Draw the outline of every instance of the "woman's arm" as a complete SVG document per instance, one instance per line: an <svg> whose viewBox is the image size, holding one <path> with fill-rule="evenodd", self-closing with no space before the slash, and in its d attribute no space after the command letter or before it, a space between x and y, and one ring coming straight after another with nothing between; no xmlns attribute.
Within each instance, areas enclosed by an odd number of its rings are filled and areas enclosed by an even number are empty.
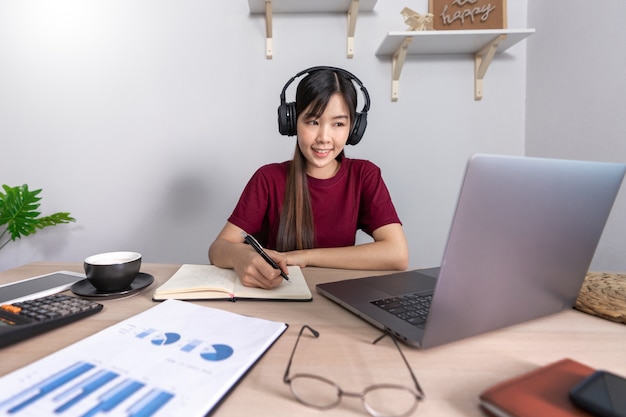
<svg viewBox="0 0 626 417"><path fill-rule="evenodd" d="M228 221L222 230L210 247L208 254L210 262L214 265L224 268L233 268L245 286L257 287L269 289L280 285L283 279L280 274L280 270L276 270L269 264L249 245L244 243L243 230ZM287 258L275 251L265 250L268 254L281 268L283 272L288 273L287 266Z"/></svg>
<svg viewBox="0 0 626 417"><path fill-rule="evenodd" d="M347 247L331 248L320 248L285 252L287 259L287 264L303 267L310 266L347 269L382 270L405 270L408 266L409 255L407 241L400 223L392 223L376 229L373 233L374 242Z"/></svg>
<svg viewBox="0 0 626 417"><path fill-rule="evenodd" d="M333 248L319 248L281 253L271 250L265 250L278 264L284 272L288 272L286 266L291 265L351 269L378 270L405 270L408 266L408 246L401 224L394 223L380 227L373 232L374 242L353 246ZM209 259L212 264L224 268L233 268L242 281L243 285L265 288L274 288L282 282L280 272L271 266L248 245L244 243L241 229L228 221L209 249Z"/></svg>

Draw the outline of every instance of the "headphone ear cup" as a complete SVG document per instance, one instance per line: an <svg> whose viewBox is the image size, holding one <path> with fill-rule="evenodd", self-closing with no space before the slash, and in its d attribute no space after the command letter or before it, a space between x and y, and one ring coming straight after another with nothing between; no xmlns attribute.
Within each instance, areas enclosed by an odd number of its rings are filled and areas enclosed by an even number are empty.
<svg viewBox="0 0 626 417"><path fill-rule="evenodd" d="M278 121L279 133L283 135L290 136L296 135L296 124L297 118L295 114L295 103L291 102L292 103L281 103L278 109Z"/></svg>
<svg viewBox="0 0 626 417"><path fill-rule="evenodd" d="M367 112L363 112L358 114L356 118L355 123L346 143L349 145L354 145L358 144L361 140L364 134L367 124Z"/></svg>

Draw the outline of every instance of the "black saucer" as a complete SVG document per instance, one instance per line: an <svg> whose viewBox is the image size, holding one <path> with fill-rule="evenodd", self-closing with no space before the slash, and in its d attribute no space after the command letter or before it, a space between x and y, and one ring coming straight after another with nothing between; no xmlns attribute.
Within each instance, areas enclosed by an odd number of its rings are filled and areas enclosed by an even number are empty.
<svg viewBox="0 0 626 417"><path fill-rule="evenodd" d="M154 276L140 272L138 274L129 287L121 291L107 292L100 292L89 282L85 279L75 283L72 285L71 290L76 295L87 297L110 298L114 298L122 296L127 296L136 293L150 285L154 280Z"/></svg>

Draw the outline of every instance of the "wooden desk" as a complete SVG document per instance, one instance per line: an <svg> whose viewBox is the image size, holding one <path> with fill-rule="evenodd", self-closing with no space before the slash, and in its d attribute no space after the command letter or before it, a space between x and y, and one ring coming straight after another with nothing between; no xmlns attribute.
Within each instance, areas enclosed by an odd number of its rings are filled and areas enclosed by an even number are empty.
<svg viewBox="0 0 626 417"><path fill-rule="evenodd" d="M308 372L321 374L334 380L347 391L359 391L372 383L410 381L406 369L392 343L388 339L376 345L370 344L381 332L314 291L316 283L383 273L312 268L305 268L304 273L315 297L312 302L287 302L223 301L197 302L203 305L288 323L290 327L217 409L215 416L271 415L276 416L322 416L323 412L305 407L293 399L288 387L281 381L287 361L301 326L307 323L321 333L320 339L303 336L292 366L292 372ZM420 416L482 416L478 403L478 395L483 389L502 380L568 356L595 368L604 368L626 376L626 326L572 310L435 348L424 350L401 346L426 393L426 398L414 414ZM103 300L104 310L100 313L59 329L0 350L0 376L13 371L70 344L155 305L151 298L154 289L169 278L177 269L178 265L143 264L142 271L153 275L156 282L142 292L127 298ZM82 265L74 263L35 263L0 273L0 284L59 270L82 271ZM328 411L326 415L367 416L356 398L344 398L338 408Z"/></svg>

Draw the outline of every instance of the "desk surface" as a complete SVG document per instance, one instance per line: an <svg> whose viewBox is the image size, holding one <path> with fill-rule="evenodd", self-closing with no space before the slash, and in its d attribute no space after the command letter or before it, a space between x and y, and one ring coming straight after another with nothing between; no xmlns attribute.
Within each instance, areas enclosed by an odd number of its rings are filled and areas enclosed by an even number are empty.
<svg viewBox="0 0 626 417"><path fill-rule="evenodd" d="M253 410L255 415L292 416L321 415L319 411L305 407L294 400L281 378L301 325L308 324L321 333L320 339L302 338L291 371L318 373L334 380L347 391L358 391L373 383L410 381L405 367L390 341L372 346L371 342L381 333L377 329L315 292L316 283L385 273L379 272L305 268L303 272L314 296L313 302L206 301L196 303L234 312L288 323L290 327L216 410L214 416L249 416ZM401 346L427 395L414 415L425 416L483 416L478 406L478 395L484 389L500 381L554 361L568 357L596 368L604 368L626 376L626 326L572 310L442 346L424 350ZM155 305L151 298L154 289L169 278L180 265L144 264L141 271L155 276L155 283L143 291L130 297L100 301L105 306L102 312L59 329L0 350L0 376L13 371L70 344ZM0 273L0 284L60 270L82 271L82 265L75 263L35 263ZM366 416L358 399L347 397L331 415Z"/></svg>

